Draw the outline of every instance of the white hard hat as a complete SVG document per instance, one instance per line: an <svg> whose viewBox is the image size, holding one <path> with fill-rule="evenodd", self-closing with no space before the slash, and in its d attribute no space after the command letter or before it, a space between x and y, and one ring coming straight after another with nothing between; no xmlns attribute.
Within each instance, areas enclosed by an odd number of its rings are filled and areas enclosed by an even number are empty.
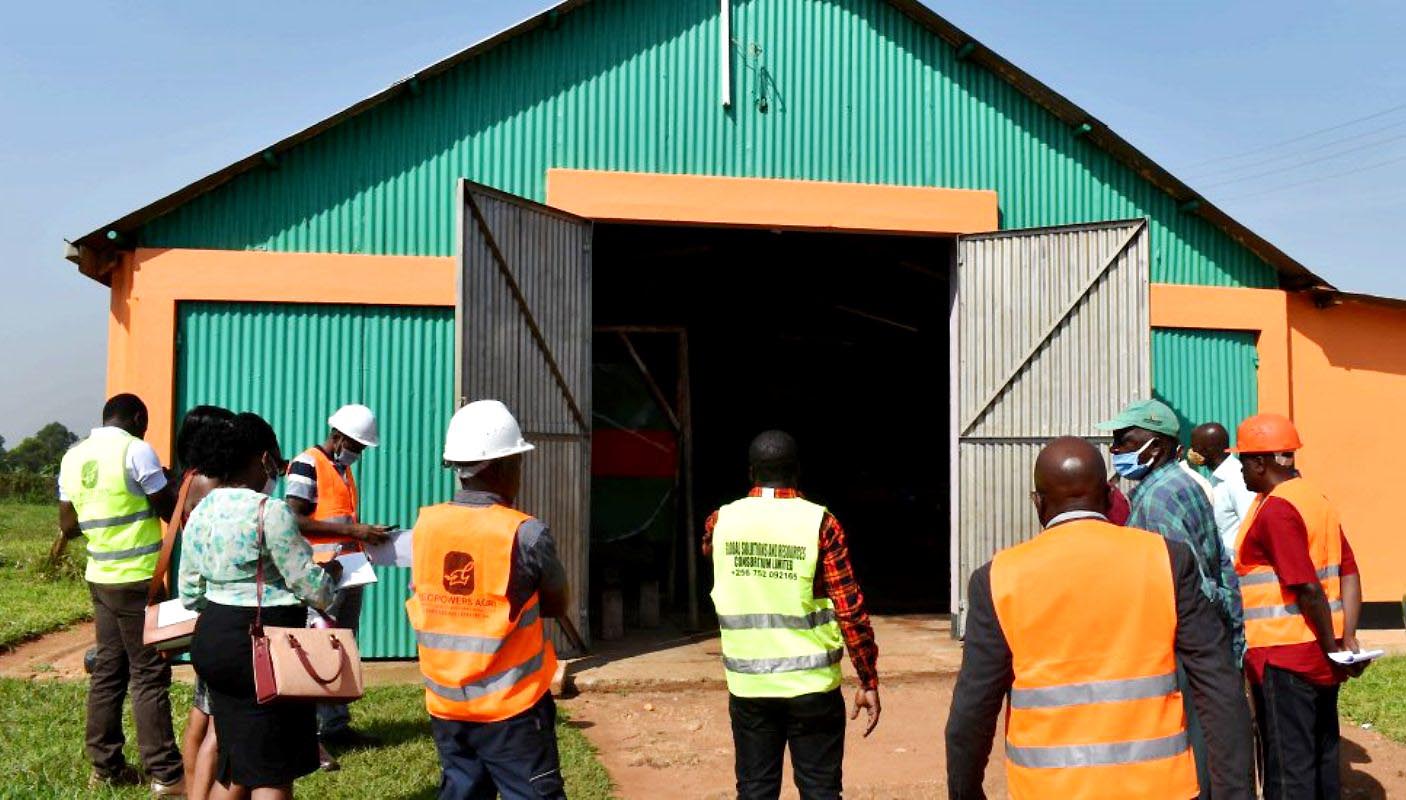
<svg viewBox="0 0 1406 800"><path fill-rule="evenodd" d="M362 404L349 404L341 407L328 418L329 426L366 447L375 447L380 443L376 418L371 409Z"/></svg>
<svg viewBox="0 0 1406 800"><path fill-rule="evenodd" d="M443 456L444 461L454 463L478 462L503 458L532 450L534 446L524 440L518 423L504 404L496 400L481 400L467 404L456 412L448 425Z"/></svg>

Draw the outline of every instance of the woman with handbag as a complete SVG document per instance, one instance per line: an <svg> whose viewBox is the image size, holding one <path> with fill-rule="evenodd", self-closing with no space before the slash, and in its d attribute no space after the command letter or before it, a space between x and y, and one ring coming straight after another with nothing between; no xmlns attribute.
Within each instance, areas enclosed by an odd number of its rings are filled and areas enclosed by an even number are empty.
<svg viewBox="0 0 1406 800"><path fill-rule="evenodd" d="M283 502L268 497L284 467L275 433L264 419L246 412L223 426L222 446L202 447L196 469L220 483L192 512L184 528L179 583L182 604L200 613L191 647L192 663L209 690L218 742L217 783L212 798L291 799L294 780L319 768L315 706L310 703L259 703L256 698L251 629L259 615L264 625L303 627L307 605L324 610L331 602L339 566L334 561L325 568L314 563L311 548L299 534L293 514Z"/></svg>

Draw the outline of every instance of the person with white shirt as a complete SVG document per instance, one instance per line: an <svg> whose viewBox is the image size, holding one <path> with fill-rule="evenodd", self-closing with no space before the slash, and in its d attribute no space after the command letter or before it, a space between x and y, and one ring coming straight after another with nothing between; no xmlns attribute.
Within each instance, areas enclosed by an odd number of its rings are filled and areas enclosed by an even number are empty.
<svg viewBox="0 0 1406 800"><path fill-rule="evenodd" d="M125 761L122 711L130 687L139 748L145 773L153 780L151 791L156 796L185 795L183 763L174 738L169 695L172 667L157 651L143 643L143 626L148 593L162 544L161 520L171 519L176 493L154 449L143 440L148 424L147 408L136 395L119 394L106 401L102 425L64 454L58 476L60 534L51 551L51 559L58 560L69 541L83 535L87 540L86 578L93 603L97 643L87 702L86 750L93 769L89 789L138 783L141 775Z"/></svg>
<svg viewBox="0 0 1406 800"><path fill-rule="evenodd" d="M1193 429L1188 461L1199 466L1203 463L1212 470L1210 482L1213 494L1212 502L1216 525L1227 550L1233 559L1238 532L1256 495L1246 488L1239 459L1229 451L1229 434L1221 423L1207 422Z"/></svg>

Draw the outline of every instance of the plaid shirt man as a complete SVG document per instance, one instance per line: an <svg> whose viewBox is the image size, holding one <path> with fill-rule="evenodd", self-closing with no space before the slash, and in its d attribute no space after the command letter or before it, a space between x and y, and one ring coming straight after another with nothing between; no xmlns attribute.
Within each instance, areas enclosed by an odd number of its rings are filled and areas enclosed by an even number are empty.
<svg viewBox="0 0 1406 800"><path fill-rule="evenodd" d="M863 689L876 689L878 681L877 664L878 650L870 620L864 605L864 599L852 567L845 534L837 519L827 511L821 523L819 550L819 568L815 580L815 597L826 597L831 600L851 660ZM704 555L711 553L711 540L719 516L716 510L707 519L702 543ZM776 499L798 498L802 496L796 489L779 488L772 490ZM748 496L761 497L763 492L762 487L754 487Z"/></svg>
<svg viewBox="0 0 1406 800"><path fill-rule="evenodd" d="M1194 555L1201 578L1201 589L1220 612L1232 634L1233 653L1237 664L1242 663L1245 651L1243 611L1237 575L1219 534L1211 504L1198 484L1172 460L1148 474L1130 494L1131 511L1127 526L1158 533L1167 539L1188 544Z"/></svg>

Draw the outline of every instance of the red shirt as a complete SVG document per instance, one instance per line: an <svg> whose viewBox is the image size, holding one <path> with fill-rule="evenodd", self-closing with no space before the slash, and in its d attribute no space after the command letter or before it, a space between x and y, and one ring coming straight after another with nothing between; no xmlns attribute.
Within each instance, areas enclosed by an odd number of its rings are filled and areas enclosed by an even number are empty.
<svg viewBox="0 0 1406 800"><path fill-rule="evenodd" d="M1318 582L1317 574L1308 549L1308 533L1304 522L1294 505L1281 498L1272 496L1265 499L1238 551L1238 560L1247 565L1271 565L1285 587ZM1246 662L1254 682L1262 682L1265 668L1270 665L1295 673L1306 680L1321 685L1331 685L1343 681L1343 673L1325 656L1319 644L1315 641L1297 644L1252 648L1247 651ZM1342 552L1341 577L1358 574L1358 568L1348 540L1342 532Z"/></svg>
<svg viewBox="0 0 1406 800"><path fill-rule="evenodd" d="M870 620L864 606L864 600L850 561L845 534L837 519L827 511L822 519L819 544L820 566L815 579L815 597L826 597L831 601L852 662L862 687L866 689L878 688L877 662L878 650ZM707 518L702 544L704 555L710 555L712 535L719 516L717 510ZM776 498L784 499L801 497L796 489L776 488L773 493ZM761 487L754 487L748 496L757 497L762 495Z"/></svg>
<svg viewBox="0 0 1406 800"><path fill-rule="evenodd" d="M1130 504L1126 496L1119 488L1115 482L1109 481L1110 493L1110 503L1107 517L1110 522L1116 525L1125 526L1131 514Z"/></svg>

